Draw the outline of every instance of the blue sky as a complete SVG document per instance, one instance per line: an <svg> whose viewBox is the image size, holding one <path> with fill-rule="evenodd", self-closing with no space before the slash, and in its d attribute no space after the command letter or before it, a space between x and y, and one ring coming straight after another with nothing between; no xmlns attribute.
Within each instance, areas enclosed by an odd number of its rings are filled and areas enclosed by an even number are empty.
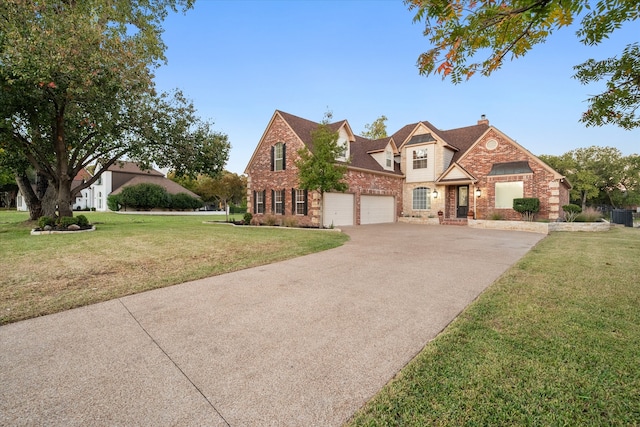
<svg viewBox="0 0 640 427"><path fill-rule="evenodd" d="M614 126L587 128L579 121L589 95L597 93L598 86L584 86L572 78L574 66L589 58L602 59L618 54L626 44L638 41L640 22L629 23L599 47L587 47L579 43L572 29L560 30L524 57L508 63L488 78L478 76L457 86L436 76L420 77L416 65L419 54L428 49L428 40L422 35L423 25L412 21L413 15L400 0L293 1L199 0L187 14L172 14L165 20L163 39L167 47L168 64L155 71L158 90L181 89L194 103L200 117L215 122L214 129L228 134L232 147L227 169L242 174L275 109L319 122L329 109L335 120L347 119L355 133L362 133L365 125L383 114L388 118L387 129L390 134L407 124L425 120L442 130L474 125L483 113L492 124L535 154L561 154L576 148L594 145L618 147L625 155L640 152L640 130L626 131Z"/></svg>

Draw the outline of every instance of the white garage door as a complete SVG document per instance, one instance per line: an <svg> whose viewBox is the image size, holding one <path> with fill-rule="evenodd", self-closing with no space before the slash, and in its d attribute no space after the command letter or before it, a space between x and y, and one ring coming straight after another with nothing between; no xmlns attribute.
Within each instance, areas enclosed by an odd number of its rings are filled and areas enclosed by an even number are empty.
<svg viewBox="0 0 640 427"><path fill-rule="evenodd" d="M377 196L363 195L361 198L360 224L371 224L395 222L395 205L393 196Z"/></svg>
<svg viewBox="0 0 640 427"><path fill-rule="evenodd" d="M324 193L324 209L323 222L325 227L336 226L349 226L354 224L354 195L346 193Z"/></svg>

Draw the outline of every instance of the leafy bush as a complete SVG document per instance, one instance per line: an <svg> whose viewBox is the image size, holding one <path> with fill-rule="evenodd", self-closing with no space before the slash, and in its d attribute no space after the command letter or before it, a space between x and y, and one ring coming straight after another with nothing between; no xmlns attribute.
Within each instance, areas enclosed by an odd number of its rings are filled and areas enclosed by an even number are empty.
<svg viewBox="0 0 640 427"><path fill-rule="evenodd" d="M156 184L142 183L134 186L124 187L122 191L119 195L119 203L124 206L144 210L149 210L155 208L165 208L170 207L171 199L165 188Z"/></svg>
<svg viewBox="0 0 640 427"><path fill-rule="evenodd" d="M193 197L185 193L179 193L174 195L170 196L170 208L178 210L194 210L199 208L203 206L203 202L199 199Z"/></svg>
<svg viewBox="0 0 640 427"><path fill-rule="evenodd" d="M244 215L243 220L245 224L251 224L251 223L253 216L250 212L246 212Z"/></svg>
<svg viewBox="0 0 640 427"><path fill-rule="evenodd" d="M56 220L56 219L51 217L45 216L43 216L39 218L38 222L38 226L42 229L47 225L52 227L55 226Z"/></svg>
<svg viewBox="0 0 640 427"><path fill-rule="evenodd" d="M565 213L565 220L568 222L574 222L581 211L582 213L582 209L580 206L573 204L567 204L569 205L564 205L563 204L562 209Z"/></svg>
<svg viewBox="0 0 640 427"><path fill-rule="evenodd" d="M76 223L81 227L87 227L89 224L89 222L86 216L84 215L78 215L76 218Z"/></svg>
<svg viewBox="0 0 640 427"><path fill-rule="evenodd" d="M109 195L107 198L107 207L112 211L119 211L121 207L120 196L118 195ZM93 211L96 208L92 208Z"/></svg>
<svg viewBox="0 0 640 427"><path fill-rule="evenodd" d="M58 225L62 228L65 229L69 227L70 225L77 224L78 222L76 217L60 217L58 221Z"/></svg>
<svg viewBox="0 0 640 427"><path fill-rule="evenodd" d="M513 201L513 209L521 214L526 221L533 221L535 214L539 212L540 206L540 202L538 198L514 198Z"/></svg>

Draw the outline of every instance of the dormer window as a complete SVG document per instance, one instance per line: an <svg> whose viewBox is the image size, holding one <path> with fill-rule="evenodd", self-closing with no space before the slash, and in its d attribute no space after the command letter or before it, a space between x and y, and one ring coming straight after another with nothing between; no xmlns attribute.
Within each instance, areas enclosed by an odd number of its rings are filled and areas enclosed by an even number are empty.
<svg viewBox="0 0 640 427"><path fill-rule="evenodd" d="M386 167L388 168L392 168L393 164L393 154L390 150L386 150Z"/></svg>
<svg viewBox="0 0 640 427"><path fill-rule="evenodd" d="M417 149L413 151L413 169L420 169L427 168L427 149Z"/></svg>
<svg viewBox="0 0 640 427"><path fill-rule="evenodd" d="M286 169L286 146L283 142L279 142L272 147L272 171L280 171Z"/></svg>

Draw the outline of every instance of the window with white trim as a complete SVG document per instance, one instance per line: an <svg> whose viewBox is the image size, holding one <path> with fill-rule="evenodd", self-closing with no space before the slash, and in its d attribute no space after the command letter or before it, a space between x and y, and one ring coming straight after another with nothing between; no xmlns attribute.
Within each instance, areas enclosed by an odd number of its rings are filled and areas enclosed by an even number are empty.
<svg viewBox="0 0 640 427"><path fill-rule="evenodd" d="M495 182L495 208L504 209L513 209L513 199L523 197L523 181L516 181L512 182Z"/></svg>
<svg viewBox="0 0 640 427"><path fill-rule="evenodd" d="M417 149L413 151L413 169L420 169L427 168L427 149Z"/></svg>
<svg viewBox="0 0 640 427"><path fill-rule="evenodd" d="M285 144L279 141L273 148L273 171L280 171L285 169Z"/></svg>
<svg viewBox="0 0 640 427"><path fill-rule="evenodd" d="M284 214L284 190L274 190L272 191L273 203L273 212L276 214Z"/></svg>
<svg viewBox="0 0 640 427"><path fill-rule="evenodd" d="M417 210L427 210L431 208L430 203L430 189L425 187L418 187L413 189L412 209Z"/></svg>
<svg viewBox="0 0 640 427"><path fill-rule="evenodd" d="M387 168L391 168L393 164L393 154L390 150L386 150L386 166Z"/></svg>
<svg viewBox="0 0 640 427"><path fill-rule="evenodd" d="M261 214L265 213L264 212L264 194L266 194L262 191L258 191L254 192L254 200L255 204L254 209L254 213Z"/></svg>
<svg viewBox="0 0 640 427"><path fill-rule="evenodd" d="M307 215L307 200L306 191L302 189L294 189L295 199L295 205L294 214L299 215Z"/></svg>

